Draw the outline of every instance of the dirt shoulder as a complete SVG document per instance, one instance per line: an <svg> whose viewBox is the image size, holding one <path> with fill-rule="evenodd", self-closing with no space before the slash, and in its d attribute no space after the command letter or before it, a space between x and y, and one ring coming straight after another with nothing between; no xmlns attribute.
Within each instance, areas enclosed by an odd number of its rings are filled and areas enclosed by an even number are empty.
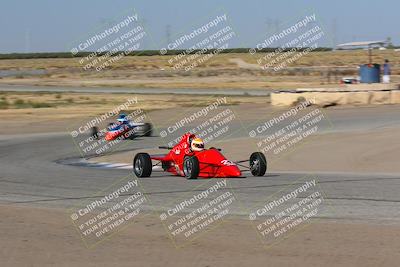
<svg viewBox="0 0 400 267"><path fill-rule="evenodd" d="M126 266L281 266L396 266L400 259L398 248L400 244L400 226L319 222L312 223L286 240L267 249L262 246L255 230L245 219L229 219L216 229L212 230L194 242L180 249L174 247L158 218L149 216L136 221L124 230L91 249L87 249L83 244L71 221L64 210L0 205L0 227L2 231L2 237L0 241L2 266L108 266L113 265Z"/></svg>

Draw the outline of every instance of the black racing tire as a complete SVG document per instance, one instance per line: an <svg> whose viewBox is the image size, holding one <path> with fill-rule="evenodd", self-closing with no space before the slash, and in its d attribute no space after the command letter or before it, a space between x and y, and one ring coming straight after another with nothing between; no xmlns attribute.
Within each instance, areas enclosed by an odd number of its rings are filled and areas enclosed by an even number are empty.
<svg viewBox="0 0 400 267"><path fill-rule="evenodd" d="M127 139L132 140L134 140L136 136L135 134L130 134Z"/></svg>
<svg viewBox="0 0 400 267"><path fill-rule="evenodd" d="M150 177L150 176L152 172L152 163L150 155L146 153L139 153L135 155L133 162L133 171L137 177L141 178L146 177Z"/></svg>
<svg viewBox="0 0 400 267"><path fill-rule="evenodd" d="M250 170L253 176L264 176L266 172L267 168L267 162L266 158L264 154L260 152L255 152L250 155L249 166L250 164Z"/></svg>
<svg viewBox="0 0 400 267"><path fill-rule="evenodd" d="M200 171L199 162L198 158L195 156L185 156L184 159L183 166L183 170L184 174L187 179L197 179Z"/></svg>
<svg viewBox="0 0 400 267"><path fill-rule="evenodd" d="M94 139L99 139L99 134L98 136L99 132L98 127L95 126L91 128L91 137L96 138Z"/></svg>
<svg viewBox="0 0 400 267"><path fill-rule="evenodd" d="M136 135L136 130L133 128L124 133L125 140L126 139L132 140L136 138L137 134Z"/></svg>
<svg viewBox="0 0 400 267"><path fill-rule="evenodd" d="M151 123L144 123L143 135L147 137L151 136L153 131L153 128Z"/></svg>

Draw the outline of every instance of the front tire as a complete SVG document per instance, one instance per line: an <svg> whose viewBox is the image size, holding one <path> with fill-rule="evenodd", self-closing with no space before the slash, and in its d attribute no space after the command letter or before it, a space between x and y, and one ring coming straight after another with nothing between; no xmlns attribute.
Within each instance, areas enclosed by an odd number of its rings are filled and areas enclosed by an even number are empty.
<svg viewBox="0 0 400 267"><path fill-rule="evenodd" d="M148 177L151 175L152 169L152 163L150 155L146 153L139 153L135 155L133 162L133 171L137 177L143 178L144 177Z"/></svg>
<svg viewBox="0 0 400 267"><path fill-rule="evenodd" d="M108 130L110 130L114 127L114 123L108 123L108 127L107 125Z"/></svg>
<svg viewBox="0 0 400 267"><path fill-rule="evenodd" d="M91 128L91 136L96 139L99 139L98 133L99 133L98 127L95 126Z"/></svg>
<svg viewBox="0 0 400 267"><path fill-rule="evenodd" d="M266 174L267 167L267 163L266 158L264 154L260 152L255 152L251 154L249 163L250 167L250 170L253 176L264 176L265 172Z"/></svg>
<svg viewBox="0 0 400 267"><path fill-rule="evenodd" d="M196 156L185 156L184 159L183 166L183 170L184 174L187 179L197 179L200 170L199 166L199 162Z"/></svg>
<svg viewBox="0 0 400 267"><path fill-rule="evenodd" d="M134 128L130 128L132 129L129 129L125 132L124 137L125 135L125 139L134 140L136 137L137 136L136 131Z"/></svg>

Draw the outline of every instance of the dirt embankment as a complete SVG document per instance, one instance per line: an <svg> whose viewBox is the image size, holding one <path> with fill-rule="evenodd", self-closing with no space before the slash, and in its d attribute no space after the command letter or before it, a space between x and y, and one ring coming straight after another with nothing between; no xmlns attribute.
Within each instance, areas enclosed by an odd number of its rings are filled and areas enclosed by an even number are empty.
<svg viewBox="0 0 400 267"><path fill-rule="evenodd" d="M2 266L108 266L112 265L125 266L271 266L389 266L397 266L400 259L399 247L400 227L362 224L328 223L312 223L286 240L266 249L261 243L254 228L248 220L233 219L227 220L219 227L207 233L200 238L180 249L175 248L158 218L148 216L132 223L129 227L91 249L87 249L82 242L70 219L63 210L0 205L0 227L2 231L2 237L0 241Z"/></svg>

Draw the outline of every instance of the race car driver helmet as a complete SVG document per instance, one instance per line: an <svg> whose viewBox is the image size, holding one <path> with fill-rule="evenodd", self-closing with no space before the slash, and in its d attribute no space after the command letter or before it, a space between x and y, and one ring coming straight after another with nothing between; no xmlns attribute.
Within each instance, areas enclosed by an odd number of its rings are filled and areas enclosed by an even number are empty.
<svg viewBox="0 0 400 267"><path fill-rule="evenodd" d="M127 121L126 114L122 114L124 113L120 114L117 120L120 124L128 122Z"/></svg>
<svg viewBox="0 0 400 267"><path fill-rule="evenodd" d="M200 151L204 150L204 143L202 139L200 138L194 138L191 142L191 150L194 151Z"/></svg>

